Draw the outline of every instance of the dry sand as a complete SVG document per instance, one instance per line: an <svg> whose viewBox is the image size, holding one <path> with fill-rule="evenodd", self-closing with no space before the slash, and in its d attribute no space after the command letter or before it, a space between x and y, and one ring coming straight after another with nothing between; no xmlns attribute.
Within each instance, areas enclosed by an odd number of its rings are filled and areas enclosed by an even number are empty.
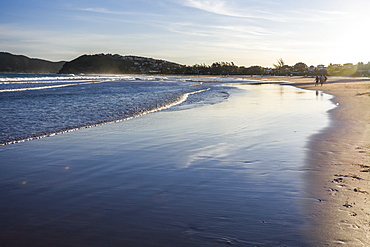
<svg viewBox="0 0 370 247"><path fill-rule="evenodd" d="M314 78L288 77L272 78L272 80L281 80L294 82L294 86L305 89L322 91L334 96L333 102L339 106L330 111L330 126L312 137L308 147L307 165L309 169L307 179L307 201L303 204L313 221L308 230L311 234L310 239L313 246L370 246L370 78L346 78L332 77L322 86L315 86Z"/></svg>

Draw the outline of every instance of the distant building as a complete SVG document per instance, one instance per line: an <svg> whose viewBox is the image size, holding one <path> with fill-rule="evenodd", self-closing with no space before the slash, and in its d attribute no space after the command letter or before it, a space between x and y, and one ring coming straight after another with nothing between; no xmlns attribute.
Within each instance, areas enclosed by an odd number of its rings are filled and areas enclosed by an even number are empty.
<svg viewBox="0 0 370 247"><path fill-rule="evenodd" d="M351 69L355 66L351 63L345 63L347 64L343 64L343 68L346 69Z"/></svg>
<svg viewBox="0 0 370 247"><path fill-rule="evenodd" d="M273 69L266 69L265 72L265 74L269 74L269 75L273 73Z"/></svg>
<svg viewBox="0 0 370 247"><path fill-rule="evenodd" d="M317 69L320 70L325 70L326 69L325 65L319 64L321 65L317 65Z"/></svg>

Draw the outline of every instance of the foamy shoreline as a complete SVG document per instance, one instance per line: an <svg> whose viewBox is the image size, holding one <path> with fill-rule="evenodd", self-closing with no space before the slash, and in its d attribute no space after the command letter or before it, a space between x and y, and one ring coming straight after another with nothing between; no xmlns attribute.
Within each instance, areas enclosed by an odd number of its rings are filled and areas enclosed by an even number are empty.
<svg viewBox="0 0 370 247"><path fill-rule="evenodd" d="M330 125L319 133L321 116L313 121L304 113L319 100L331 105L325 97L315 97L315 91L294 94L308 97L302 102L309 103L300 107L293 101L280 107L283 111L294 105L292 112L302 114L297 119L302 121L298 122L290 117L279 125L289 127L280 129L268 123L275 132L264 137L274 137L259 148L246 144L246 140L254 136L255 130L246 128L251 122L242 111L267 109L275 114L273 101L267 93L253 100L243 95L232 97L223 104L209 105L189 111L166 111L146 117L134 119L123 124L118 123L80 131L38 141L2 148L2 180L4 191L1 199L6 198L8 203L2 206L2 216L6 218L0 239L14 243L43 241L55 243L55 236L70 243L90 238L90 233L108 232L114 241L123 241L132 236L131 229L143 231L153 243L172 236L184 245L198 239L207 243L233 244L242 246L259 234L260 244L278 240L288 246L308 246L299 243L303 234L311 246L369 246L369 189L370 120L369 116L370 96L370 84L368 79L331 78L324 86L314 87L314 78L284 77L256 78L309 90L318 90L335 96L332 102L340 104L329 112L331 121ZM256 150L266 151L270 147L282 148L283 159L260 161L269 155L253 154ZM279 102L293 90L299 90L289 86L278 92ZM297 139L297 144L284 147L282 139L290 142L303 133L309 133L302 139ZM261 206L269 205L260 215L255 212L264 209L260 206L251 207L262 198L267 199ZM86 230L79 235L70 236L70 229L80 229L81 225ZM118 215L126 220L116 221L112 228L107 228ZM261 93L269 92L262 87L276 85L259 86ZM256 122L261 130L266 130L261 125L263 119ZM311 133L315 133L305 147L303 147ZM301 219L295 208L303 210ZM216 231L208 226L219 225ZM312 223L305 227L306 218ZM135 241L142 241L141 234ZM306 151L306 163L302 163ZM296 189L295 184L306 191ZM258 108L261 103L266 103L264 107ZM210 215L212 211L222 214ZM137 217L130 218L133 211ZM243 212L235 217L234 212ZM103 224L94 224L98 219ZM85 215L81 211L94 213ZM300 158L292 159L299 153ZM225 206L220 212L220 204ZM131 219L131 223L127 225L127 219ZM220 134L219 129L227 130ZM293 149L298 146L301 152ZM272 171L274 176L267 178ZM288 167L281 168L281 163ZM235 196L229 197L231 191ZM239 108L248 105L252 107Z"/></svg>
<svg viewBox="0 0 370 247"><path fill-rule="evenodd" d="M305 143L311 133L315 133L328 123L325 111L332 108L327 96L317 99L314 93L289 86L269 85L236 85L244 90L234 90L228 99L219 104L209 104L184 110L164 111L123 122L86 129L27 143L1 147L0 185L3 189L0 200L6 202L1 206L0 215L4 219L1 224L0 241L8 246L21 246L33 244L59 246L77 245L104 246L108 244L120 246L130 245L141 246L153 245L162 246L255 246L307 246L301 233L304 226L306 216L300 213L300 203L304 199L302 176L308 172L302 161L305 154ZM307 115L312 117L307 121ZM306 114L302 115L302 108Z"/></svg>
<svg viewBox="0 0 370 247"><path fill-rule="evenodd" d="M313 234L310 238L313 245L320 244L320 246L336 246L340 245L349 246L370 246L370 240L370 158L370 78L331 78L322 86L315 86L314 78L288 77L273 78L273 80L293 81L292 85L303 89L323 91L334 96L332 101L339 106L329 112L331 121L330 126L312 137L308 146L307 163L310 169L307 178L308 185L307 192L308 196L317 200L309 200L309 204L304 206L312 216L313 222L309 231Z"/></svg>

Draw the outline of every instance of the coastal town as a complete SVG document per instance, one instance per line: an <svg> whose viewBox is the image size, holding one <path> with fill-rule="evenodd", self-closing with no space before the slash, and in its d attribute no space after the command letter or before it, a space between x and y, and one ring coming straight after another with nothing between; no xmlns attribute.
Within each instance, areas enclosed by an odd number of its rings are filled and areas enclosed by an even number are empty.
<svg viewBox="0 0 370 247"><path fill-rule="evenodd" d="M339 64L335 64L331 63L327 66L323 64L315 65L308 65L303 62L298 62L293 65L287 65L281 57L272 67L263 67L258 65L254 65L249 67L236 65L234 62L215 62L210 65L204 64L185 65L160 59L132 55L106 54L102 53L98 54L84 55L80 56L73 60L68 62L63 61L57 62L52 62L28 57L21 55L15 55L4 52L0 52L0 72L15 73L49 73L72 74L127 74L131 73L144 74L177 74L200 75L247 75L270 76L314 76L318 75L339 76L364 77L370 76L370 62L365 63L361 62L355 64L351 63Z"/></svg>

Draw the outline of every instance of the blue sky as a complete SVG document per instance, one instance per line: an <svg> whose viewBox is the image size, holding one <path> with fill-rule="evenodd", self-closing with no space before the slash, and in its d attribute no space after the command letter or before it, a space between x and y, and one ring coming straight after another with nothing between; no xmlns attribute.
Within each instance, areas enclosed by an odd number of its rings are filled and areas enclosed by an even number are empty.
<svg viewBox="0 0 370 247"><path fill-rule="evenodd" d="M293 65L298 62L304 62L308 65L354 62L370 62L370 50L368 46L370 35L368 29L370 22L370 1L366 0L232 0L106 0L102 1L92 0L15 0L7 1L0 1L0 50L55 61L73 59L83 54L112 53L153 57L190 65L197 63L210 64L217 61L225 61L246 66L258 65L272 67L278 58L282 58L286 64Z"/></svg>

